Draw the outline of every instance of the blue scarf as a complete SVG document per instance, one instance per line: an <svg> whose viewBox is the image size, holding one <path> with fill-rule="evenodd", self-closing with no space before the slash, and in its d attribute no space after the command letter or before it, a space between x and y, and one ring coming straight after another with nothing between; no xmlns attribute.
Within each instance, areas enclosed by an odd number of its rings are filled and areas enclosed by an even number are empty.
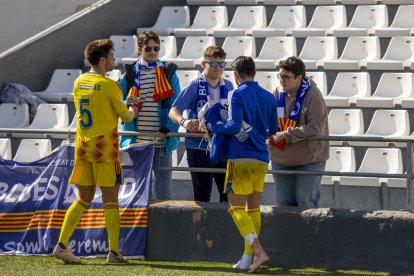
<svg viewBox="0 0 414 276"><path fill-rule="evenodd" d="M194 108L193 113L193 117L194 119L198 119L198 113L207 102L209 100L208 85L203 72L199 77L198 80L198 90L196 102L196 106ZM226 86L223 78L220 78L220 102L223 106L228 104L228 90Z"/></svg>

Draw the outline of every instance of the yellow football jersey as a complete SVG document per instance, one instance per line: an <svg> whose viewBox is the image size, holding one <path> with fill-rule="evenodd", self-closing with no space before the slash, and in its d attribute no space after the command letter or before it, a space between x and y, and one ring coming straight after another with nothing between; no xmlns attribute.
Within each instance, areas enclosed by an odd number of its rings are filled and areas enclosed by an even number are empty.
<svg viewBox="0 0 414 276"><path fill-rule="evenodd" d="M77 129L75 149L75 158L98 163L106 163L119 161L119 153L118 132L117 128L119 114L128 110L122 99L122 92L117 83L97 73L92 73L88 72L78 77L75 82L73 90L75 107L77 112Z"/></svg>

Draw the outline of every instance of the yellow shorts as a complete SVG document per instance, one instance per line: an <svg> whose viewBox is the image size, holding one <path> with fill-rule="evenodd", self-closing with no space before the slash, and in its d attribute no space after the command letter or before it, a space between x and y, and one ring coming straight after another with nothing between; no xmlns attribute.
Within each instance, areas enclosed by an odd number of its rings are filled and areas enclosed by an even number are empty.
<svg viewBox="0 0 414 276"><path fill-rule="evenodd" d="M241 159L237 159L234 161L227 161L227 166L224 192L226 193L230 190L232 190L234 194L243 195L247 195L253 193L253 191L259 192L263 192L264 186L264 180L268 169L268 165L261 161L254 162L248 161L246 162L242 161L238 161Z"/></svg>
<svg viewBox="0 0 414 276"><path fill-rule="evenodd" d="M123 177L122 170L121 166L119 162L109 163L96 163L90 162L80 159L76 159L74 165L71 176L69 180L69 184L74 184L86 186L94 186L112 187L116 184L123 184Z"/></svg>

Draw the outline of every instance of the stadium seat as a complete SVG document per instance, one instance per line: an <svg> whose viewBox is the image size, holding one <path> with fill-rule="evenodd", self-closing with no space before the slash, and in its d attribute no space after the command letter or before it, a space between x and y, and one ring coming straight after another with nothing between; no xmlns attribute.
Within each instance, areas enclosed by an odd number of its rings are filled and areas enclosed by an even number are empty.
<svg viewBox="0 0 414 276"><path fill-rule="evenodd" d="M306 73L306 77L307 76L315 82L317 86L320 90L323 96L326 96L327 94L327 84L326 73L324 72L315 72L307 71Z"/></svg>
<svg viewBox="0 0 414 276"><path fill-rule="evenodd" d="M63 130L67 131L69 123L68 107L67 104L40 104L33 120L27 128L30 129L55 130ZM46 134L36 133L17 133L12 135L15 137L21 137L42 138L47 136ZM66 138L68 133L64 132L61 134L51 134L52 137L57 138Z"/></svg>
<svg viewBox="0 0 414 276"><path fill-rule="evenodd" d="M272 92L276 89L276 87L280 85L280 83L277 77L278 72L274 71L271 72L267 71L257 71L255 77L255 81L257 81L261 87L262 87L267 90L267 91Z"/></svg>
<svg viewBox="0 0 414 276"><path fill-rule="evenodd" d="M337 37L341 37L362 36L372 35L375 33L375 29L380 28L388 27L388 10L386 5L358 5L353 16L351 21L348 27L342 28L335 28L333 31L333 35Z"/></svg>
<svg viewBox="0 0 414 276"><path fill-rule="evenodd" d="M336 4L336 0L301 0L302 4L305 5L332 5Z"/></svg>
<svg viewBox="0 0 414 276"><path fill-rule="evenodd" d="M305 7L301 5L296 6L277 6L270 22L267 27L260 28L256 28L252 30L252 36L256 37L265 38L273 36L284 36L292 34L292 29L300 28L304 28L306 25L306 14Z"/></svg>
<svg viewBox="0 0 414 276"><path fill-rule="evenodd" d="M252 30L258 28L262 28L266 27L266 11L264 6L238 6L235 12L231 23L227 28L215 29L213 33L215 37L242 36L252 35Z"/></svg>
<svg viewBox="0 0 414 276"><path fill-rule="evenodd" d="M348 37L344 50L342 54L338 60L325 60L324 65L324 69L332 70L359 70L363 66L365 67L368 60L376 60L380 58L380 49L379 38L371 36L372 37Z"/></svg>
<svg viewBox="0 0 414 276"><path fill-rule="evenodd" d="M410 126L408 112L407 110L376 110L374 114L368 129L364 135L368 136L391 137L397 137L406 136L410 135Z"/></svg>
<svg viewBox="0 0 414 276"><path fill-rule="evenodd" d="M73 101L73 86L74 82L82 73L82 71L78 69L56 69L54 71L47 88L43 91L32 92L33 94L49 102L61 102L64 100L69 101Z"/></svg>
<svg viewBox="0 0 414 276"><path fill-rule="evenodd" d="M338 28L345 28L347 24L346 10L345 6L341 5L337 5L333 6L317 6L315 10L311 20L309 24L306 28L296 28L292 30L292 35L296 37L321 36L330 35L334 34L333 33L333 29Z"/></svg>
<svg viewBox="0 0 414 276"><path fill-rule="evenodd" d="M269 37L265 39L265 40L261 50L258 56L255 60L256 68L261 69L274 69L278 67L279 61L287 58L291 56L296 56L296 39L293 37Z"/></svg>
<svg viewBox="0 0 414 276"><path fill-rule="evenodd" d="M183 89L188 83L197 78L200 74L201 73L197 70L177 70L176 73L179 79L181 89Z"/></svg>
<svg viewBox="0 0 414 276"><path fill-rule="evenodd" d="M121 70L115 69L111 71L110 71L105 74L106 77L115 81L116 82L118 81L122 73Z"/></svg>
<svg viewBox="0 0 414 276"><path fill-rule="evenodd" d="M219 0L188 0L186 1L188 5L218 5L223 1Z"/></svg>
<svg viewBox="0 0 414 276"><path fill-rule="evenodd" d="M298 2L295 0L262 0L264 6L265 5L294 5Z"/></svg>
<svg viewBox="0 0 414 276"><path fill-rule="evenodd" d="M226 60L227 64L226 67L229 68L231 67L231 63L239 56L249 56L254 59L256 55L256 51L255 40L253 37L243 36L232 36L225 38L222 47L227 54Z"/></svg>
<svg viewBox="0 0 414 276"><path fill-rule="evenodd" d="M232 82L234 88L237 88L238 86L235 80L234 76L234 72L232 71L224 71L222 76L223 78L228 80Z"/></svg>
<svg viewBox="0 0 414 276"><path fill-rule="evenodd" d="M189 171L172 171L172 179L175 180L191 180L191 175ZM183 157L179 163L178 167L184 168L188 168L189 167L187 159L187 154L185 150Z"/></svg>
<svg viewBox="0 0 414 276"><path fill-rule="evenodd" d="M341 0L341 3L344 5L373 5L377 4L378 0Z"/></svg>
<svg viewBox="0 0 414 276"><path fill-rule="evenodd" d="M137 27L137 33L138 35L142 32L149 30L153 31L159 35L169 35L173 33L175 28L186 28L190 26L190 14L188 6L163 6L159 14L156 22L153 26L149 27Z"/></svg>
<svg viewBox="0 0 414 276"><path fill-rule="evenodd" d="M414 82L413 73L383 73L380 79L376 89L372 96L368 97L363 97L356 99L356 105L359 107L391 108L395 107L396 104L401 104L401 100L404 98L410 98L414 100L413 90L414 88Z"/></svg>
<svg viewBox="0 0 414 276"><path fill-rule="evenodd" d="M349 136L362 135L364 132L364 126L363 113L361 109L332 109L329 113L328 117L329 133L330 135L343 136ZM335 140L330 142L336 142Z"/></svg>
<svg viewBox="0 0 414 276"><path fill-rule="evenodd" d="M403 4L411 4L413 3L412 0L382 0L381 2L384 4L402 5Z"/></svg>
<svg viewBox="0 0 414 276"><path fill-rule="evenodd" d="M201 60L203 56L204 51L208 46L215 45L215 38L210 36L188 36L185 40L180 53L177 57L173 58L164 58L165 61L169 62L173 62L177 64L179 68L193 68L197 65L199 65Z"/></svg>
<svg viewBox="0 0 414 276"><path fill-rule="evenodd" d="M254 5L258 4L259 0L222 0L224 5Z"/></svg>
<svg viewBox="0 0 414 276"><path fill-rule="evenodd" d="M367 69L372 70L402 70L406 67L413 69L414 59L414 37L410 37L392 37L386 52L385 53L383 58L374 60L367 61Z"/></svg>
<svg viewBox="0 0 414 276"><path fill-rule="evenodd" d="M377 28L375 31L375 35L379 37L383 37L406 36L411 36L414 32L414 5L400 5L397 11L393 21L389 27L381 28Z"/></svg>
<svg viewBox="0 0 414 276"><path fill-rule="evenodd" d="M22 139L13 160L17 162L31 162L36 161L50 154L52 150L51 143L50 139Z"/></svg>
<svg viewBox="0 0 414 276"><path fill-rule="evenodd" d="M228 19L227 10L226 6L200 6L198 9L192 24L189 28L176 28L174 31L175 36L177 37L198 36L196 35L202 36L213 35L213 30L217 28L222 29L228 27Z"/></svg>
<svg viewBox="0 0 414 276"><path fill-rule="evenodd" d="M159 36L160 42L160 44L159 59L163 60L169 58L175 58L177 55L177 48L176 37L174 36ZM131 64L137 61L138 57L134 57L132 58L123 58L122 61L123 64Z"/></svg>
<svg viewBox="0 0 414 276"><path fill-rule="evenodd" d="M349 107L351 103L355 103L357 98L362 97L366 97L371 95L371 91L370 76L368 72L340 72L337 76L330 92L324 99L328 107Z"/></svg>
<svg viewBox="0 0 414 276"><path fill-rule="evenodd" d="M6 138L0 138L0 158L3 159L9 160L13 158L12 157L11 143L10 139Z"/></svg>
<svg viewBox="0 0 414 276"><path fill-rule="evenodd" d="M306 39L299 57L304 62L307 69L316 69L319 67L323 67L326 60L338 60L338 52L337 41L336 37L309 37Z"/></svg>
<svg viewBox="0 0 414 276"><path fill-rule="evenodd" d="M357 173L375 173L398 174L403 174L403 166L402 159L401 150L397 148L368 148L364 156L361 164L359 169L358 169ZM382 181L376 177L355 177L341 176L340 181L341 185L352 186L380 186Z"/></svg>
<svg viewBox="0 0 414 276"><path fill-rule="evenodd" d="M355 172L356 170L355 152L353 147L330 147L330 151L329 158L326 163L325 171L330 172ZM332 184L336 181L340 181L340 176L323 176L322 179L321 184Z"/></svg>
<svg viewBox="0 0 414 276"><path fill-rule="evenodd" d="M29 126L29 111L28 104L1 103L0 106L0 128L23 128Z"/></svg>

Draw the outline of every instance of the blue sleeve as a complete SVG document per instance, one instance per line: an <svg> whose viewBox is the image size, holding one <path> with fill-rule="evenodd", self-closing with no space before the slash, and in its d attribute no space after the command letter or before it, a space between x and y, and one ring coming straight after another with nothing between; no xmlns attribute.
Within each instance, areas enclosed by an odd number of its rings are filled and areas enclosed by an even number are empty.
<svg viewBox="0 0 414 276"><path fill-rule="evenodd" d="M242 102L238 93L233 93L232 97L231 98L229 119L227 120L225 124L211 125L213 132L229 135L237 134L241 129L243 117L243 107Z"/></svg>
<svg viewBox="0 0 414 276"><path fill-rule="evenodd" d="M269 135L273 135L277 132L278 128L278 123L277 112L276 101L274 97L272 95L271 99L272 97L271 103L272 101L271 110L271 114L269 130Z"/></svg>
<svg viewBox="0 0 414 276"><path fill-rule="evenodd" d="M191 109L195 106L195 102L197 97L197 83L198 82L194 81L188 85L184 88L175 100L172 106L177 108L178 109L182 112L187 109Z"/></svg>

